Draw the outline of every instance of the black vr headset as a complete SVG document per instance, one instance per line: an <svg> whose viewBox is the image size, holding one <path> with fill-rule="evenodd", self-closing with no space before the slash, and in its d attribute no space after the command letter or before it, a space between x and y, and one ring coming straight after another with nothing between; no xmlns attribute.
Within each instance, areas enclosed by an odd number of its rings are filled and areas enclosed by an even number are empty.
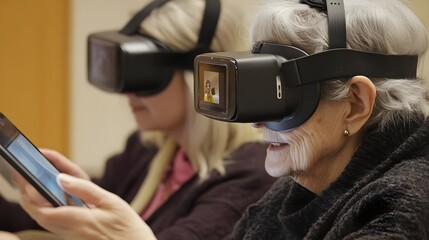
<svg viewBox="0 0 429 240"><path fill-rule="evenodd" d="M168 2L168 0L155 0L148 5L135 15L125 26L121 31L109 31L90 34L87 40L88 79L91 84L103 90L118 93L132 92L147 96L156 94L163 90L169 84L175 69L193 69L193 63L195 56L202 53L211 52L210 47L216 28L220 12L220 0L206 0L206 4L201 26L198 43L193 49L185 52L178 52L172 51L162 43L150 37L139 34L140 24L154 9Z"/></svg>
<svg viewBox="0 0 429 240"><path fill-rule="evenodd" d="M360 75L376 78L390 78L399 79L416 77L417 64L418 56L394 55L386 55L375 53L352 50L346 48L346 33L344 8L342 0L301 0L301 2L323 11L327 11L328 23L329 50L315 54L310 55L298 48L286 45L263 42L256 44L251 53L239 52L229 52L202 54L196 57L194 63L194 75L196 80L194 86L196 111L209 117L223 121L238 122L263 122L265 127L277 131L285 131L293 129L299 126L312 116L318 105L320 98L321 90L320 83L327 80L349 78L353 76Z"/></svg>

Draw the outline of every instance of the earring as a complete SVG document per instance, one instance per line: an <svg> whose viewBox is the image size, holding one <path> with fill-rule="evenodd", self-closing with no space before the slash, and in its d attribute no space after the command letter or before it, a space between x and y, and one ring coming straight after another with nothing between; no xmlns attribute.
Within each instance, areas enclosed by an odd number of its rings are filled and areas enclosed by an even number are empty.
<svg viewBox="0 0 429 240"><path fill-rule="evenodd" d="M345 130L344 131L344 136L349 136L350 134L350 133L347 129Z"/></svg>

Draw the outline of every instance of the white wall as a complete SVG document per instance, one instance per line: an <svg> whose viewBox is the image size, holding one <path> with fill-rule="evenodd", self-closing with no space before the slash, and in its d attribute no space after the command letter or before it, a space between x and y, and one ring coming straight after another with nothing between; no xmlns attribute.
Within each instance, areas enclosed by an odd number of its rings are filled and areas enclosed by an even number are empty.
<svg viewBox="0 0 429 240"><path fill-rule="evenodd" d="M410 3L413 9L417 15L421 20L425 26L428 31L429 31L429 1L427 0L411 0ZM419 73L421 73L423 77L427 80L429 86L429 50L426 54L425 59L423 65L418 66L420 67Z"/></svg>
<svg viewBox="0 0 429 240"><path fill-rule="evenodd" d="M70 158L84 168L92 175L99 175L102 170L102 166L107 157L123 148L127 135L136 127L125 97L120 95L103 92L92 86L87 82L86 67L86 38L89 33L107 30L119 30L133 15L137 11L143 7L148 0L71 0L71 32L70 47L71 51L70 70L71 77L70 94L71 111L70 116Z"/></svg>

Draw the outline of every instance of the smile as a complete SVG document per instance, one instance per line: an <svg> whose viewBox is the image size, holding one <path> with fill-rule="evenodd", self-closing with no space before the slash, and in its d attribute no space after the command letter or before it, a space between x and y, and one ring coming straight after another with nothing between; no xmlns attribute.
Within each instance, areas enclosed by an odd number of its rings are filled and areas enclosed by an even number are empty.
<svg viewBox="0 0 429 240"><path fill-rule="evenodd" d="M275 151L280 150L288 146L290 144L285 143L271 142L273 143L269 143L268 148L268 150Z"/></svg>

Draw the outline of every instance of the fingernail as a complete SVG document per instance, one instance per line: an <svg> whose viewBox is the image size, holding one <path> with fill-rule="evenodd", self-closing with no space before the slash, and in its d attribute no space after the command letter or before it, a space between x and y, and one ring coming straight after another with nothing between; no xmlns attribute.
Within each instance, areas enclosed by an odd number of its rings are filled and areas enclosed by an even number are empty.
<svg viewBox="0 0 429 240"><path fill-rule="evenodd" d="M72 177L66 174L61 173L57 175L57 179L56 179L58 184L60 187L67 186L71 185L72 180L73 181Z"/></svg>

